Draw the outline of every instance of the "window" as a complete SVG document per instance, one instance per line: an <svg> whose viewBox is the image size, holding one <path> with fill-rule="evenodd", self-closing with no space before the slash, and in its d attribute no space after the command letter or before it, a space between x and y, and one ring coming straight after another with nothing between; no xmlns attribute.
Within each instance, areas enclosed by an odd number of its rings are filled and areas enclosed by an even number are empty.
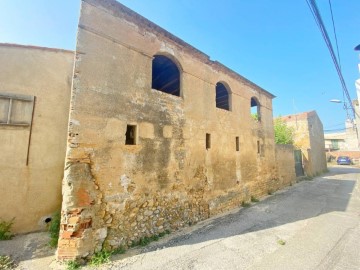
<svg viewBox="0 0 360 270"><path fill-rule="evenodd" d="M222 109L226 110L230 110L229 99L229 92L227 88L223 83L219 82L216 85L216 107Z"/></svg>
<svg viewBox="0 0 360 270"><path fill-rule="evenodd" d="M127 125L127 127L125 135L126 139L125 140L125 144L128 145L136 145L136 125Z"/></svg>
<svg viewBox="0 0 360 270"><path fill-rule="evenodd" d="M239 142L239 138L237 135L236 140L236 151L239 151L240 147Z"/></svg>
<svg viewBox="0 0 360 270"><path fill-rule="evenodd" d="M338 150L339 148L339 144L338 143L339 141L335 139L331 139L331 149Z"/></svg>
<svg viewBox="0 0 360 270"><path fill-rule="evenodd" d="M32 121L32 117L34 104L34 96L29 96L13 94L0 94L0 125L28 126L30 126Z"/></svg>
<svg viewBox="0 0 360 270"><path fill-rule="evenodd" d="M161 55L155 55L153 59L152 66L152 88L163 92L177 96L180 96L180 72L177 66L172 60L165 56Z"/></svg>
<svg viewBox="0 0 360 270"><path fill-rule="evenodd" d="M211 134L207 133L206 134L206 149L210 149L211 147Z"/></svg>
<svg viewBox="0 0 360 270"><path fill-rule="evenodd" d="M260 105L260 104L257 98L253 97L251 99L251 106L250 110L251 116L255 121L259 121L261 120Z"/></svg>

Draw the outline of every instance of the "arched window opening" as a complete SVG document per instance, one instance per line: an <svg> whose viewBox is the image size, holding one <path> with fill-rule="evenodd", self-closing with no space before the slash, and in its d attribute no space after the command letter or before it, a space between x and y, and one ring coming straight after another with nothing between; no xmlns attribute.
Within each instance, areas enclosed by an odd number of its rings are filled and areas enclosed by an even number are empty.
<svg viewBox="0 0 360 270"><path fill-rule="evenodd" d="M251 100L251 112L250 112L252 117L254 120L259 121L261 120L260 107L259 101L254 97L252 97Z"/></svg>
<svg viewBox="0 0 360 270"><path fill-rule="evenodd" d="M180 72L177 66L172 60L165 56L161 55L155 55L152 64L152 88L163 92L177 96L180 96Z"/></svg>
<svg viewBox="0 0 360 270"><path fill-rule="evenodd" d="M219 82L219 83L216 84L216 107L222 109L226 110L230 110L229 101L229 92L227 88L226 88L224 84Z"/></svg>

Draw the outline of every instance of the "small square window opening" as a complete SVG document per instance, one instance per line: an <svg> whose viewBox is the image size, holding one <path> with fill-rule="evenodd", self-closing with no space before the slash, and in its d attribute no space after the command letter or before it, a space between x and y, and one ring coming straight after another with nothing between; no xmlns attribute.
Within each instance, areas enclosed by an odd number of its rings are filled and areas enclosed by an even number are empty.
<svg viewBox="0 0 360 270"><path fill-rule="evenodd" d="M211 147L211 134L207 133L206 134L206 149L210 149Z"/></svg>
<svg viewBox="0 0 360 270"><path fill-rule="evenodd" d="M127 127L125 137L126 137L125 142L126 145L136 145L136 125L127 125Z"/></svg>

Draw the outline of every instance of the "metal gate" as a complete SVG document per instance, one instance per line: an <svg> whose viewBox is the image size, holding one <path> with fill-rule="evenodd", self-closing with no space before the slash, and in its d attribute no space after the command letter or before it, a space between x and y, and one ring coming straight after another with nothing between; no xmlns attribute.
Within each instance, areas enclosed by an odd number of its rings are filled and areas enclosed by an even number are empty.
<svg viewBox="0 0 360 270"><path fill-rule="evenodd" d="M298 177L300 176L304 176L304 174L302 162L302 154L301 150L294 150L295 164L295 168L296 176Z"/></svg>

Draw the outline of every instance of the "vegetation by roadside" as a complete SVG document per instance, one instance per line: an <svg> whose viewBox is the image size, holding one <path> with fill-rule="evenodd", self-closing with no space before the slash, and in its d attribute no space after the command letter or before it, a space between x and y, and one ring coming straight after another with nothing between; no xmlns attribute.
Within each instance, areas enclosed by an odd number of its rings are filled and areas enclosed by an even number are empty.
<svg viewBox="0 0 360 270"><path fill-rule="evenodd" d="M60 210L52 215L52 219L48 228L48 229L50 236L50 240L49 245L54 248L57 247L59 237L60 225L60 221L61 219Z"/></svg>
<svg viewBox="0 0 360 270"><path fill-rule="evenodd" d="M0 240L10 240L13 236L13 234L11 232L11 228L14 222L14 217L11 221L0 220Z"/></svg>
<svg viewBox="0 0 360 270"><path fill-rule="evenodd" d="M105 249L102 250L96 253L92 256L88 262L88 265L92 267L97 267L103 264L110 262L111 255L115 255L122 254L126 253L127 248L123 246L119 246L118 248L110 251ZM146 246L152 242L157 241L166 235L172 233L168 230L165 231L160 233L159 234L148 237L147 236L143 237L136 241L133 241L130 247L131 248L137 247L139 246L143 247ZM73 270L81 268L82 264L76 261L69 261L67 262L66 263L66 269L69 270Z"/></svg>
<svg viewBox="0 0 360 270"><path fill-rule="evenodd" d="M14 269L16 265L15 264L15 263L11 258L10 256L2 255L0 255L0 270L3 270Z"/></svg>

